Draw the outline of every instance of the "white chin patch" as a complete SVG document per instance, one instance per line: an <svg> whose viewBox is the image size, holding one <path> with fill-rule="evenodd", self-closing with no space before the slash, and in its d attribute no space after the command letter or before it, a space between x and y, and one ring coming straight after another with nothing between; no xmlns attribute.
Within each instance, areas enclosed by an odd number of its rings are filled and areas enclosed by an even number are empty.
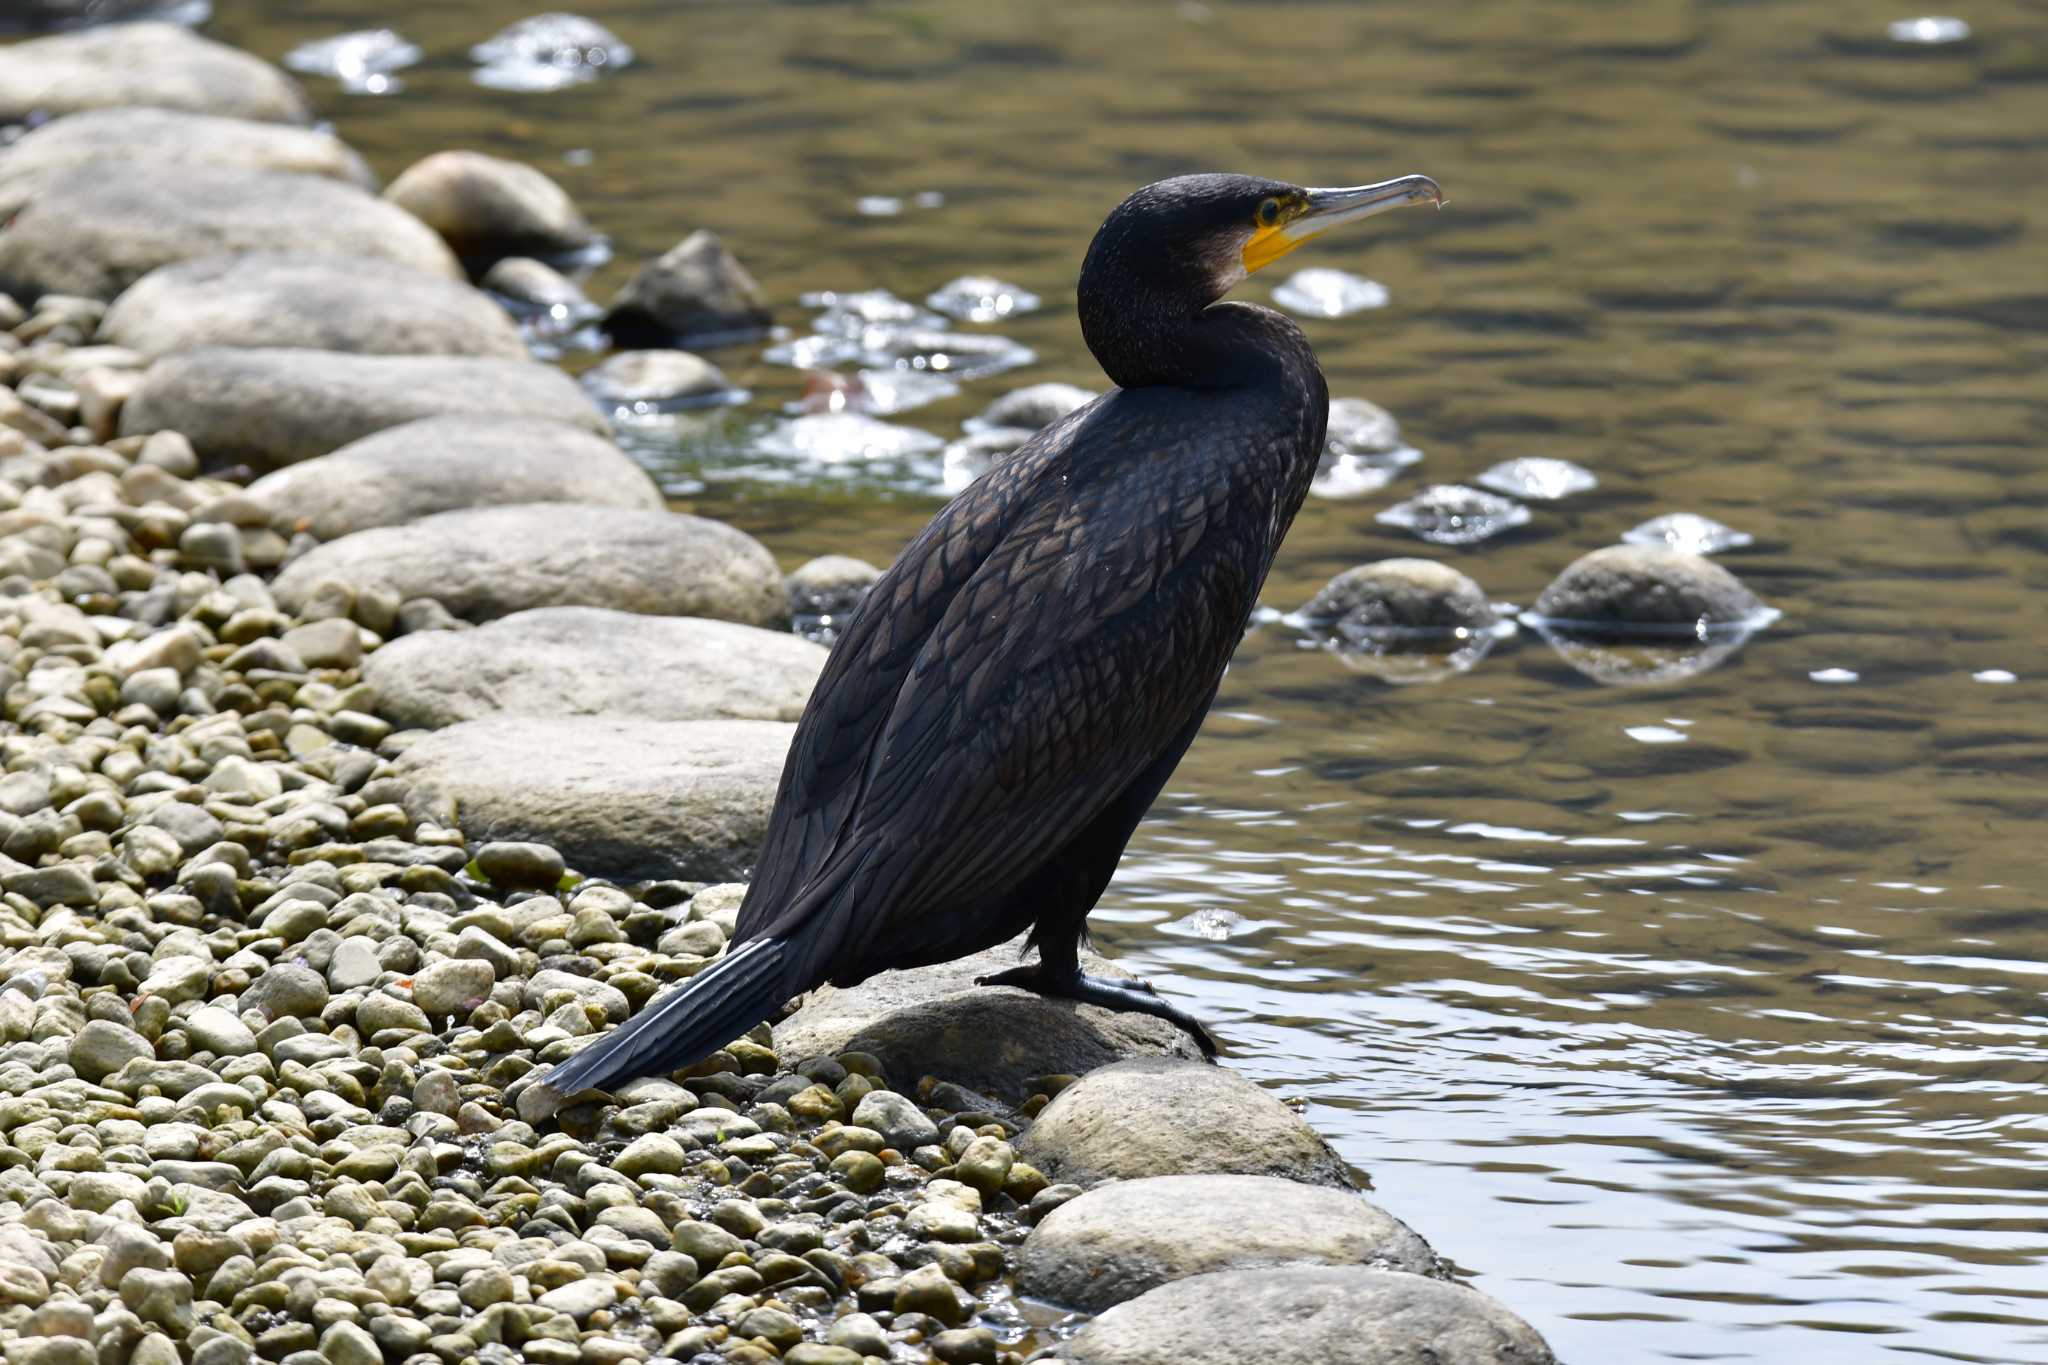
<svg viewBox="0 0 2048 1365"><path fill-rule="evenodd" d="M1219 236L1206 256L1205 261L1216 294L1219 298L1247 278L1248 272L1243 261L1243 250L1252 235L1247 231L1240 235Z"/></svg>

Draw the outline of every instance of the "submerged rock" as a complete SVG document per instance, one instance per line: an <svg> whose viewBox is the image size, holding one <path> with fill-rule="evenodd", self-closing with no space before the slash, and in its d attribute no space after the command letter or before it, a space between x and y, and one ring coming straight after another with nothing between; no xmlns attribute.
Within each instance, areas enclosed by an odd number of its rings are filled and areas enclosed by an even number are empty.
<svg viewBox="0 0 2048 1365"><path fill-rule="evenodd" d="M989 323L1034 311L1041 306L1041 297L1021 287L990 276L969 275L956 278L926 297L928 306L950 317L977 323Z"/></svg>
<svg viewBox="0 0 2048 1365"><path fill-rule="evenodd" d="M1291 312L1310 317L1336 318L1383 307L1389 302L1389 292L1383 284L1340 270L1318 267L1300 270L1275 289L1272 296L1275 303Z"/></svg>
<svg viewBox="0 0 2048 1365"><path fill-rule="evenodd" d="M428 631L390 642L368 658L362 674L377 695L378 712L402 727L436 728L494 715L642 717L657 720L751 719L793 721L799 718L826 657L825 649L787 633L732 622L686 617L651 617L591 607L557 607L518 612L467 632Z"/></svg>
<svg viewBox="0 0 2048 1365"><path fill-rule="evenodd" d="M0 236L0 287L27 299L54 292L108 300L158 267L224 252L267 251L375 258L450 278L460 277L456 263L440 240L419 221L357 188L333 179L211 164L128 162L84 165L51 176Z"/></svg>
<svg viewBox="0 0 2048 1365"><path fill-rule="evenodd" d="M796 1057L858 1051L876 1057L889 1081L908 1090L926 1073L941 1074L964 1085L1020 1101L1031 1093L1033 1079L1048 1073L1082 1073L1138 1056L1164 1066L1166 1059L1194 1059L1200 1055L1192 1039L1168 1022L1151 1016L1047 999L1013 987L976 986L976 978L1014 968L1024 956L1021 939L956 961L919 969L883 972L852 988L819 987L774 1031L778 1051ZM1128 980L1129 974L1094 953L1083 952L1082 965L1085 972ZM1190 1060L1184 1065L1195 1071L1219 1070Z"/></svg>
<svg viewBox="0 0 2048 1365"><path fill-rule="evenodd" d="M881 570L864 561L846 556L831 555L814 558L793 571L786 580L793 630L799 635L827 647L836 641L846 620L880 578Z"/></svg>
<svg viewBox="0 0 2048 1365"><path fill-rule="evenodd" d="M481 621L543 606L595 606L658 616L702 616L760 625L780 624L787 610L781 575L767 549L746 534L716 521L660 510L545 503L444 512L410 524L362 531L322 545L293 561L271 586L279 603L294 611L332 582L357 595L376 589L402 600L432 597L461 619Z"/></svg>
<svg viewBox="0 0 2048 1365"><path fill-rule="evenodd" d="M685 408L741 401L748 395L735 386L717 366L690 352L675 350L620 351L581 375L581 386L600 406L618 418L659 414Z"/></svg>
<svg viewBox="0 0 2048 1365"><path fill-rule="evenodd" d="M543 172L525 164L472 151L457 150L435 153L409 166L386 190L384 197L434 229L463 260L476 270L507 256L563 257L585 252L601 240L564 190Z"/></svg>
<svg viewBox="0 0 2048 1365"><path fill-rule="evenodd" d="M1527 523L1530 519L1529 508L1505 498L1461 485L1432 485L1414 497L1379 512L1376 521L1408 530L1420 538L1437 544L1458 545L1475 544Z"/></svg>
<svg viewBox="0 0 2048 1365"><path fill-rule="evenodd" d="M1356 1195L1271 1177L1238 1175L1185 1175L1112 1181L1066 1202L1039 1223L1020 1250L1017 1269L1019 1291L1073 1309L1098 1312L1168 1282L1207 1272L1291 1264L1364 1266L1427 1275L1436 1269L1436 1258L1425 1241L1403 1223Z"/></svg>
<svg viewBox="0 0 2048 1365"><path fill-rule="evenodd" d="M1640 524L1620 537L1627 544L1663 547L1696 555L1708 555L1725 550L1743 548L1753 543L1755 537L1702 515L1682 512L1663 515Z"/></svg>
<svg viewBox="0 0 2048 1365"><path fill-rule="evenodd" d="M1317 497L1340 499L1360 497L1386 485L1399 471L1421 461L1422 452L1403 442L1397 420L1386 410L1364 399L1338 398L1330 401L1325 444L1311 491Z"/></svg>
<svg viewBox="0 0 2048 1365"><path fill-rule="evenodd" d="M1362 641L1381 631L1490 632L1498 618L1483 590L1468 576L1433 561L1399 557L1359 566L1339 574L1294 614L1301 623L1349 640Z"/></svg>
<svg viewBox="0 0 2048 1365"><path fill-rule="evenodd" d="M506 716L469 721L425 736L406 750L397 767L427 795L453 801L458 821L469 840L539 841L557 849L578 872L620 878L722 880L741 874L756 858L794 726L766 721L657 721L608 717Z"/></svg>
<svg viewBox="0 0 2048 1365"><path fill-rule="evenodd" d="M969 432L1018 429L1030 434L1094 400L1099 394L1072 384L1048 382L1013 389L999 398L980 414L963 424Z"/></svg>
<svg viewBox="0 0 2048 1365"><path fill-rule="evenodd" d="M387 27L350 32L304 43L287 53L283 62L291 71L334 78L349 93L384 95L396 93L404 87L394 74L418 63L424 56L423 50Z"/></svg>
<svg viewBox="0 0 2048 1365"><path fill-rule="evenodd" d="M526 352L517 330L502 309L468 284L382 260L329 255L234 253L201 258L159 268L126 290L111 305L100 329L100 338L150 357L205 346L297 348L369 354L466 355L524 359Z"/></svg>
<svg viewBox="0 0 2048 1365"><path fill-rule="evenodd" d="M249 170L321 176L366 189L375 189L375 176L359 155L330 133L307 128L174 110L124 107L83 111L60 118L28 131L0 153L0 211L11 214L33 197L38 188L62 172L87 164L113 161L144 162L157 166L217 165Z"/></svg>
<svg viewBox="0 0 2048 1365"><path fill-rule="evenodd" d="M222 348L186 351L156 361L121 411L122 432L137 435L167 429L186 435L203 459L214 463L241 461L264 467L282 466L323 455L370 434L422 418L458 414L516 417L563 422L603 435L605 422L570 378L553 367L523 360L466 357L374 356L296 349Z"/></svg>
<svg viewBox="0 0 2048 1365"><path fill-rule="evenodd" d="M1661 547L1622 544L1594 551L1573 562L1537 597L1535 614L1559 622L1675 628L1688 633L1702 627L1729 626L1752 621L1769 610L1733 574L1707 558Z"/></svg>
<svg viewBox="0 0 2048 1365"><path fill-rule="evenodd" d="M615 445L581 427L524 417L466 414L421 419L378 431L327 454L268 474L247 489L274 524L330 541L360 530L412 522L437 513L483 506L559 502L650 509L662 507L661 495L647 474Z"/></svg>
<svg viewBox="0 0 2048 1365"><path fill-rule="evenodd" d="M1265 1090L1225 1067L1148 1057L1104 1067L1065 1089L1041 1112L1019 1147L1020 1155L1059 1179L1087 1185L1115 1179L1205 1173L1271 1176L1350 1191L1357 1183L1349 1168L1305 1121Z"/></svg>
<svg viewBox="0 0 2048 1365"><path fill-rule="evenodd" d="M0 48L0 123L21 123L34 113L55 115L96 108L146 106L286 123L309 123L310 109L295 82L268 63L239 50L198 36L175 24L143 21L39 38Z"/></svg>
<svg viewBox="0 0 2048 1365"><path fill-rule="evenodd" d="M657 259L644 265L613 300L602 325L620 346L649 348L670 346L696 339L755 335L767 326L771 315L762 300L758 284L712 232L700 229Z"/></svg>
<svg viewBox="0 0 2048 1365"><path fill-rule="evenodd" d="M1560 499L1598 487L1597 477L1583 467L1569 461L1546 457L1520 457L1493 465L1477 477L1476 481L1483 486L1513 497L1546 501Z"/></svg>
<svg viewBox="0 0 2048 1365"><path fill-rule="evenodd" d="M631 64L634 50L601 24L572 13L548 12L515 22L485 41L471 47L470 56L478 65L472 80L488 88L528 92L545 92L580 84Z"/></svg>
<svg viewBox="0 0 2048 1365"><path fill-rule="evenodd" d="M1225 1270L1177 1280L1108 1310L1058 1349L1058 1357L1078 1365L1240 1365L1255 1360L1262 1365L1555 1365L1554 1357L1536 1331L1497 1302L1473 1290L1422 1276L1378 1269L1286 1266L1272 1269Z"/></svg>

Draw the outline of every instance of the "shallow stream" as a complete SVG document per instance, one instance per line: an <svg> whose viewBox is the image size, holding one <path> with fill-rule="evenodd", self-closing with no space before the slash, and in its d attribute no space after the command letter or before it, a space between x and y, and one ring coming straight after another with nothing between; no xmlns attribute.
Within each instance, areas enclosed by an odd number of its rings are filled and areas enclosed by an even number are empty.
<svg viewBox="0 0 2048 1365"><path fill-rule="evenodd" d="M894 420L943 435L1019 382L1101 383L1071 318L1074 271L1095 224L1130 187L1185 169L1235 169L1328 185L1423 170L1443 182L1450 207L1387 216L1301 254L1240 291L1262 301L1296 265L1345 268L1386 284L1388 307L1308 326L1336 392L1384 404L1426 459L1366 499L1310 504L1279 557L1265 601L1285 611L1351 564L1430 553L1522 606L1569 561L1661 512L1702 512L1756 538L1719 559L1784 616L1713 671L1668 686L1602 687L1524 632L1463 676L1394 688L1271 623L1248 638L1208 726L1140 835L1094 922L1115 954L1215 1025L1235 1064L1293 1097L1375 1181L1378 1198L1577 1362L2048 1360L2048 222L2048 4L1972 2L1966 41L1925 44L1887 33L1910 10L1809 1L1376 4L588 3L638 54L633 66L552 95L478 88L464 51L528 10L509 0L329 0L293 7L220 2L208 32L276 60L305 40L389 23L428 54L383 98L309 79L324 115L388 177L427 151L465 145L534 162L559 180L615 242L594 298L697 225L717 229L794 326L804 290L885 287L913 300L966 271L994 273L1045 296L1043 310L991 329L1032 347L1039 361ZM790 564L830 551L885 561L938 504L925 486L794 472L748 450L749 431L801 388L751 346L713 356L756 400L648 456L682 505L746 526ZM1394 500L1524 454L1575 460L1601 482L1483 546L1435 550L1373 519Z"/></svg>

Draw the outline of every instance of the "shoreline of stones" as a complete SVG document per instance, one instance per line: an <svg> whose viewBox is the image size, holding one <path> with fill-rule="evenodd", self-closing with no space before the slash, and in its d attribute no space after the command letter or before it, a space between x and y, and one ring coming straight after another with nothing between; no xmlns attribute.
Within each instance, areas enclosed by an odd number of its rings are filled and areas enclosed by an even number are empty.
<svg viewBox="0 0 2048 1365"><path fill-rule="evenodd" d="M535 1079L724 950L792 728L826 652L779 627L840 609L873 571L829 559L785 579L763 546L728 526L670 511L574 382L529 358L516 328L457 262L588 241L588 226L539 172L467 153L429 157L379 198L360 158L309 120L297 87L268 64L169 26L132 24L0 46L0 124L55 114L0 152L0 666L0 1354L10 1365L748 1362L826 1365L922 1362L1549 1362L1534 1330L1448 1273L1418 1235L1364 1199L1360 1179L1286 1104L1198 1054L1171 1025L971 984L1019 949L814 995L696 1067L548 1112ZM752 282L702 233L635 280L649 326L730 321Z"/></svg>

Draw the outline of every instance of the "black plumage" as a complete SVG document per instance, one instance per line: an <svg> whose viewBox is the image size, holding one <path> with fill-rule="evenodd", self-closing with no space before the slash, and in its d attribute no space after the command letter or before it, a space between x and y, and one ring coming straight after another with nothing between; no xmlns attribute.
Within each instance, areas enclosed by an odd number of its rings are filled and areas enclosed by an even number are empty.
<svg viewBox="0 0 2048 1365"><path fill-rule="evenodd" d="M1363 191L1311 191L1251 177L1212 175L1167 180L1132 194L1099 229L1082 268L1078 303L1084 339L1117 388L1050 425L948 504L907 547L848 622L819 680L789 752L764 848L727 956L558 1068L546 1080L561 1095L692 1064L816 984L852 985L877 972L955 959L1030 931L1039 960L990 980L1175 1019L1213 1051L1205 1031L1142 986L1087 978L1077 968L1085 918L1108 883L1127 841L1196 733L1318 463L1327 417L1327 386L1301 329L1273 309L1218 300L1252 265L1277 255L1324 216L1341 221L1376 209L1318 208L1317 198Z"/></svg>

